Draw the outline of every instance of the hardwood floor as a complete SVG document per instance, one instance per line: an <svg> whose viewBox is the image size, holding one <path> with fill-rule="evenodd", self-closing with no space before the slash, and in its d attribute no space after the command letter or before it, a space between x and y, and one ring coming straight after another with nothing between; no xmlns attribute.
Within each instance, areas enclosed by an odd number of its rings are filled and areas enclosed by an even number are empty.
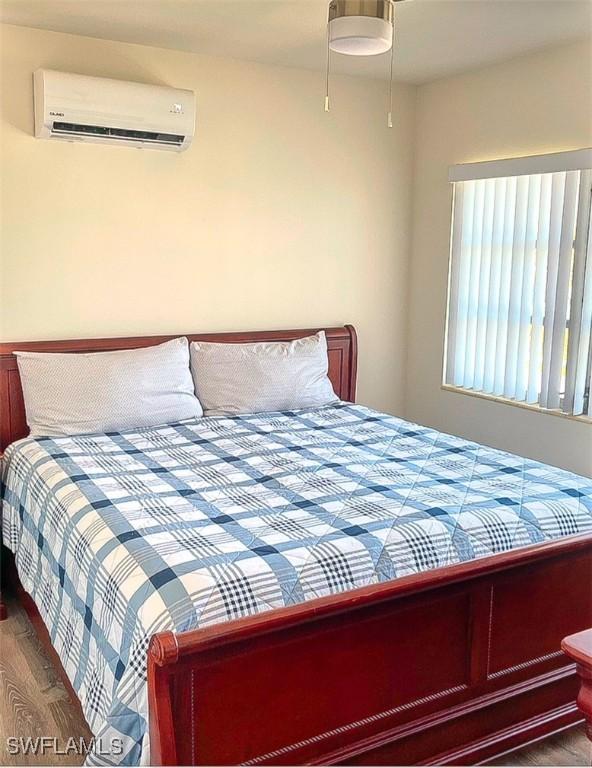
<svg viewBox="0 0 592 768"><path fill-rule="evenodd" d="M82 738L89 742L91 734L77 706L73 703L41 645L23 609L15 601L9 601L9 618L0 624L0 765L82 765L83 756L74 754L57 754L50 743L44 754L10 755L7 740L11 737L57 737L57 746L63 753L68 746L68 740L72 737L78 742ZM489 763L496 766L591 766L591 743L587 740L581 725L526 748L508 754Z"/></svg>
<svg viewBox="0 0 592 768"><path fill-rule="evenodd" d="M584 732L584 726L580 725L524 748L495 759L486 764L494 766L588 766L592 765L592 744L587 738Z"/></svg>
<svg viewBox="0 0 592 768"><path fill-rule="evenodd" d="M81 765L84 760L84 755L68 754L57 754L51 743L45 750L45 754L10 754L9 737L57 737L57 748L64 752L68 746L68 740L72 735L77 741L82 737L89 741L91 734L77 707L73 703L39 641L26 613L16 602L8 601L8 618L0 624L0 765Z"/></svg>

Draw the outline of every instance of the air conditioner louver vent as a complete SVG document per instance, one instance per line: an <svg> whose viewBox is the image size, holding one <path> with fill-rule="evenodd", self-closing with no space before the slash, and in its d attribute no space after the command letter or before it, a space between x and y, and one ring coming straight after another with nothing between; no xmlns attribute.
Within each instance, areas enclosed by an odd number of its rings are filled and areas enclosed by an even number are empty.
<svg viewBox="0 0 592 768"><path fill-rule="evenodd" d="M90 136L97 137L103 137L116 140L135 141L139 143L164 144L175 146L181 146L185 138L183 135L124 129L102 126L77 124L65 122L54 121L51 132L54 135L78 137Z"/></svg>

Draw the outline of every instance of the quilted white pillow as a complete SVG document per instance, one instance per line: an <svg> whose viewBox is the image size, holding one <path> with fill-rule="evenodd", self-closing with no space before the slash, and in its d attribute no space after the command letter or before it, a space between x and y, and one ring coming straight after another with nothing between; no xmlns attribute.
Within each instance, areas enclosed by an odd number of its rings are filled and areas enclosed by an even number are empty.
<svg viewBox="0 0 592 768"><path fill-rule="evenodd" d="M197 395L203 407L205 415L230 415L317 407L338 402L328 376L328 359L325 332L320 332L314 335L288 342L227 343L195 342L190 344L191 366Z"/></svg>
<svg viewBox="0 0 592 768"><path fill-rule="evenodd" d="M202 408L195 394L189 366L188 339L178 338L159 345L140 349L94 353L55 353L15 352L22 383L27 421L32 436L58 436L116 431L160 425L202 415Z"/></svg>

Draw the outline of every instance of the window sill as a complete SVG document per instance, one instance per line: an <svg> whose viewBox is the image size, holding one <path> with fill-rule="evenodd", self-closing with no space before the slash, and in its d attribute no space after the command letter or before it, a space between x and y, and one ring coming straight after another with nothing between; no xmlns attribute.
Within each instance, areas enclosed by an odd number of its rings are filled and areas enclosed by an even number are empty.
<svg viewBox="0 0 592 768"><path fill-rule="evenodd" d="M440 389L447 391L491 401L524 409L532 412L555 416L583 423L592 424L592 417L585 415L571 415L557 409L550 409L539 406L521 402L498 396L470 390L442 383Z"/></svg>

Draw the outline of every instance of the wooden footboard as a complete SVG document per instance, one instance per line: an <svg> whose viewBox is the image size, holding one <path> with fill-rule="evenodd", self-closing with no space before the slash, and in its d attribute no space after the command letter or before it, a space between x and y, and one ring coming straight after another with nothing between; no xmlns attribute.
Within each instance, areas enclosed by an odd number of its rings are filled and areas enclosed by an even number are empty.
<svg viewBox="0 0 592 768"><path fill-rule="evenodd" d="M152 762L165 765L300 764L357 764L386 765L446 763L471 764L563 728L582 719L575 706L578 687L574 667L559 649L562 637L592 625L592 536L582 536L551 542L421 574L186 633L163 632L151 638L148 673Z"/></svg>

